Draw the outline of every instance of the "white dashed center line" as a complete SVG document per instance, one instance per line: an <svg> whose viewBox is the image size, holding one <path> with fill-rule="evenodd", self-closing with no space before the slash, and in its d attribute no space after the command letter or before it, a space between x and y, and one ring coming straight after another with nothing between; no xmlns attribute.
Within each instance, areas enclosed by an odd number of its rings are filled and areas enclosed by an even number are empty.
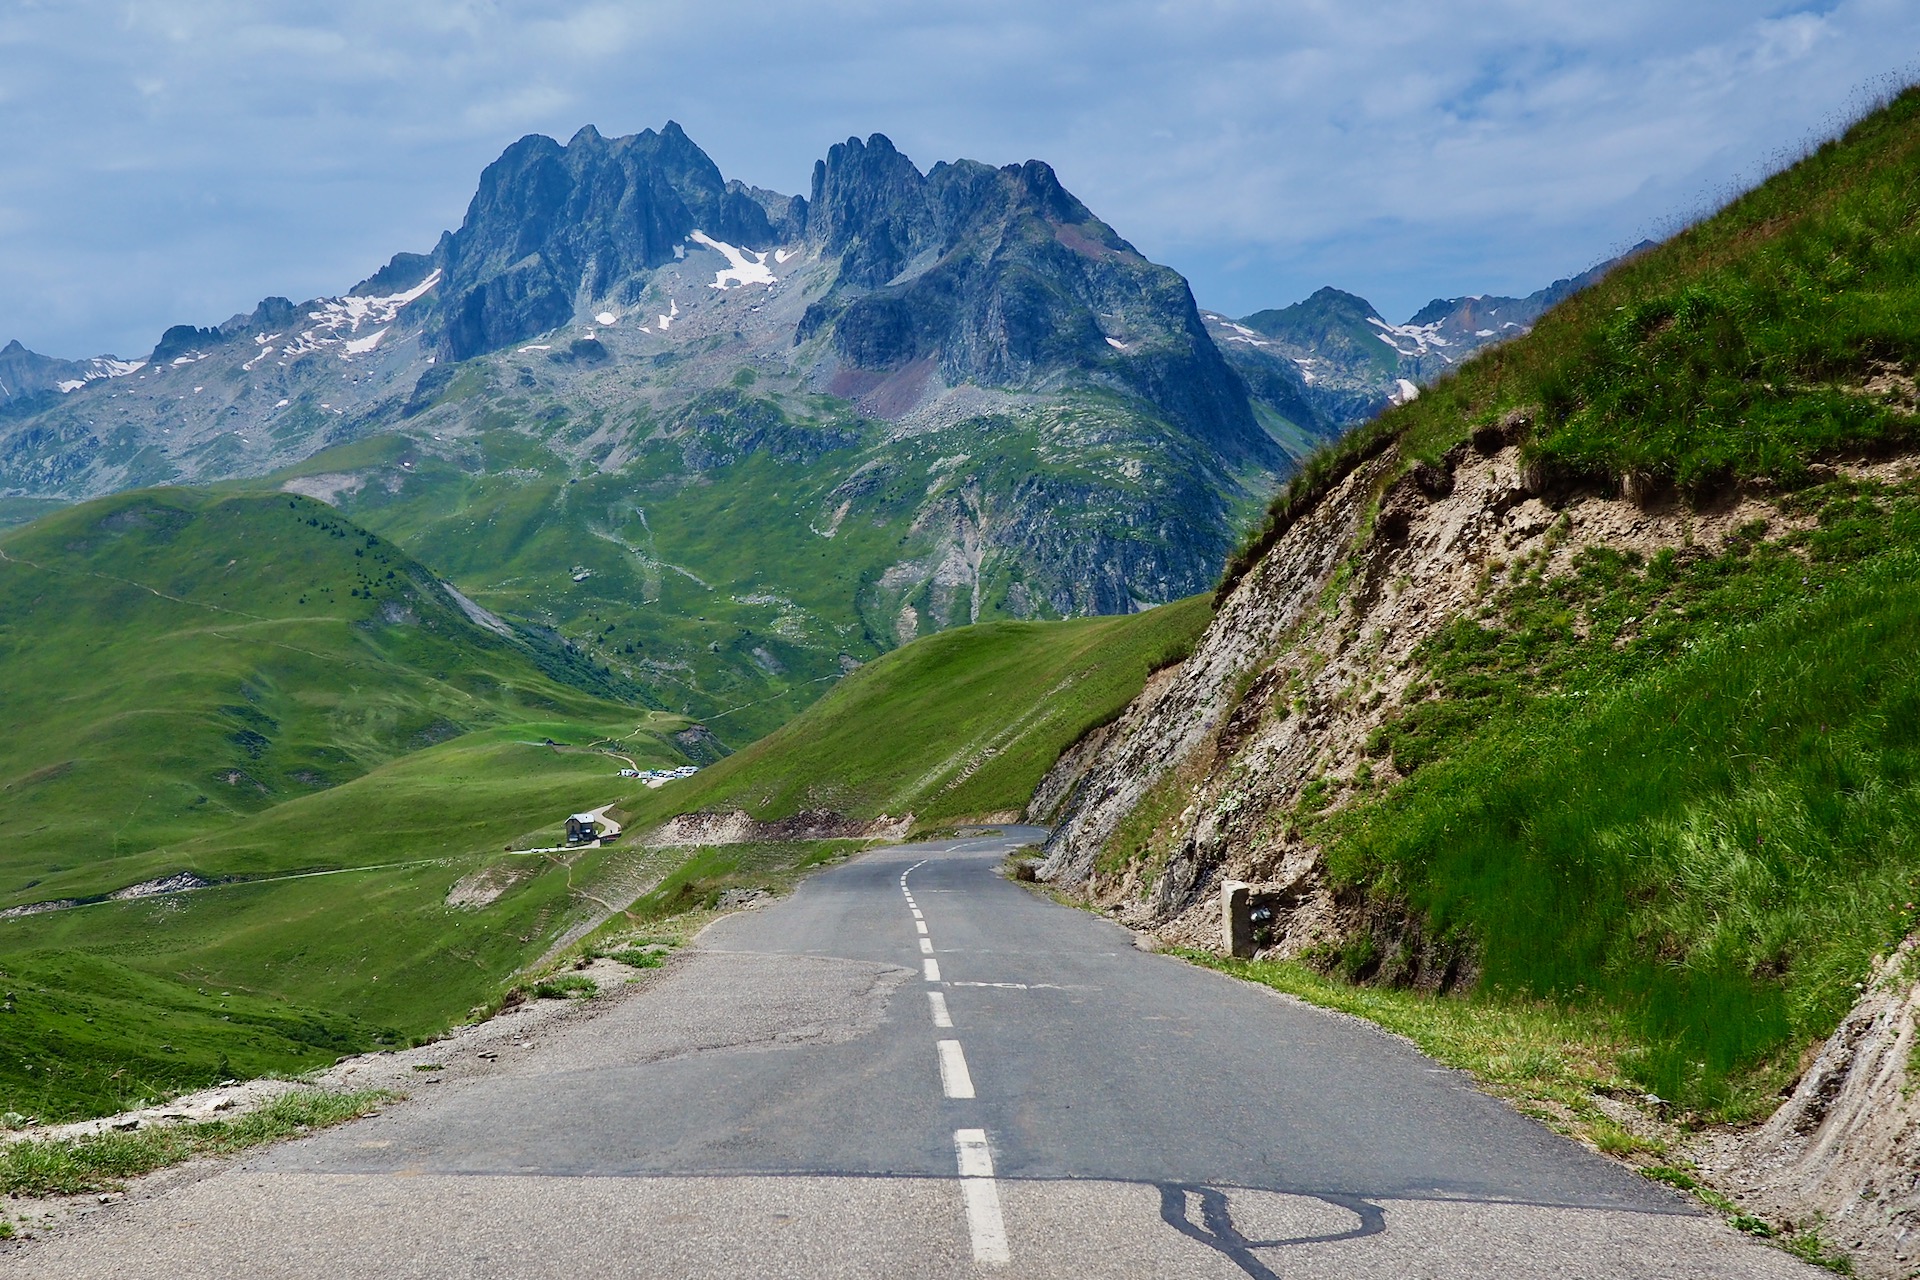
<svg viewBox="0 0 1920 1280"><path fill-rule="evenodd" d="M973 1256L976 1262L1004 1266L1011 1259L996 1185L993 1179L993 1165L984 1129L962 1129L955 1132L958 1167L969 1224Z"/></svg>
<svg viewBox="0 0 1920 1280"><path fill-rule="evenodd" d="M974 1099L975 1091L960 1043L956 1040L942 1040L937 1043L939 1066L945 1096L952 1099Z"/></svg>
<svg viewBox="0 0 1920 1280"><path fill-rule="evenodd" d="M955 1132L956 1153L974 1260L981 1264L1004 1267L1010 1260L1010 1252L986 1132L982 1129L962 1129ZM971 1100L977 1097L962 1046L958 1039L946 1039L935 1042L943 1092L948 1099ZM941 983L941 974L925 920L907 885L907 876L925 860L901 873L900 887L915 923L917 939L923 957L923 974L928 983ZM954 1025L944 992L928 991L931 1019L936 1028L951 1029ZM970 985L1020 985L975 983Z"/></svg>

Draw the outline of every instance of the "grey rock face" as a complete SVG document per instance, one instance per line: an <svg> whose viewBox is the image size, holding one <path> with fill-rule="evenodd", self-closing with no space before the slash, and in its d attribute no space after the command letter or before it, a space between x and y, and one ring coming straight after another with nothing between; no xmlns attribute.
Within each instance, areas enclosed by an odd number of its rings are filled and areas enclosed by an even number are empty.
<svg viewBox="0 0 1920 1280"><path fill-rule="evenodd" d="M671 121L663 130L609 140L587 125L565 146L538 134L522 138L485 170L461 228L444 238L431 259L446 273L440 292L438 344L448 358L460 360L550 331L572 319L577 299L605 299L632 278L670 261L696 228L727 243L767 249L806 220L804 203L726 182L715 164ZM378 288L401 284L397 259L381 275L394 274Z"/></svg>
<svg viewBox="0 0 1920 1280"><path fill-rule="evenodd" d="M949 382L1024 388L1066 372L1144 399L1169 420L1236 459L1284 465L1271 439L1258 426L1245 389L1208 337L1183 277L1149 262L1061 186L1050 166L1038 161L996 169L971 161L938 164L925 175L878 134L836 145L815 169L809 238L841 260L832 289L809 308L796 336L801 341L828 331L837 355L854 370L893 371L925 359Z"/></svg>

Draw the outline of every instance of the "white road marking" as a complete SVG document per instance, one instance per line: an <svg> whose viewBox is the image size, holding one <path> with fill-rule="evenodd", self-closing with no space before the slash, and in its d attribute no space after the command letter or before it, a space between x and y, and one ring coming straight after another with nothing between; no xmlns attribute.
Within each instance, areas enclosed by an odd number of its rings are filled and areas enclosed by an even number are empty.
<svg viewBox="0 0 1920 1280"><path fill-rule="evenodd" d="M984 1129L963 1129L955 1132L958 1168L969 1225L973 1255L976 1262L992 1265L1006 1265L1010 1260L1010 1253L990 1155Z"/></svg>
<svg viewBox="0 0 1920 1280"><path fill-rule="evenodd" d="M916 930L918 934L923 935L927 934L928 930L924 920L916 919Z"/></svg>
<svg viewBox="0 0 1920 1280"><path fill-rule="evenodd" d="M923 919L922 913L916 908L910 908L913 918L917 920Z"/></svg>
<svg viewBox="0 0 1920 1280"><path fill-rule="evenodd" d="M953 1099L971 1099L976 1096L960 1042L956 1040L942 1040L937 1042L938 1059L943 1088L946 1097Z"/></svg>
<svg viewBox="0 0 1920 1280"><path fill-rule="evenodd" d="M923 936L918 939L920 945L920 949L923 954L932 954L933 950L933 946L929 938Z"/></svg>
<svg viewBox="0 0 1920 1280"><path fill-rule="evenodd" d="M928 958L923 961L924 979L929 982L941 982L940 968L936 959Z"/></svg>
<svg viewBox="0 0 1920 1280"><path fill-rule="evenodd" d="M938 1028L951 1028L953 1024L943 993L935 991L931 991L927 993L930 1003L933 1024Z"/></svg>

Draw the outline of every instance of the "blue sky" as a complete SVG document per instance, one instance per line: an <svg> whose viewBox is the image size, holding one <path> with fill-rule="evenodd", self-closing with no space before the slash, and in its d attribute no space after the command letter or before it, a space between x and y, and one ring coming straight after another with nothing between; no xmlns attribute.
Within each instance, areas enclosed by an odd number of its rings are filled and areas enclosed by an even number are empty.
<svg viewBox="0 0 1920 1280"><path fill-rule="evenodd" d="M4 0L0 25L0 331L49 354L144 353L168 323L215 323L271 293L300 299L343 291L399 249L425 250L461 217L481 167L529 131L566 138L589 121L611 136L677 119L731 178L804 193L813 161L836 139L883 131L922 166L963 155L996 163L1045 158L1079 197L1150 256L1187 273L1203 306L1236 314L1293 301L1329 282L1365 295L1398 321L1435 295L1529 291L1695 216L1835 127L1875 92L1915 76L1920 7L1911 0L1834 0L1816 5L1712 0L1185 0L1181 3L849 0L811 4L337 0L325 4L155 0L130 4Z"/></svg>

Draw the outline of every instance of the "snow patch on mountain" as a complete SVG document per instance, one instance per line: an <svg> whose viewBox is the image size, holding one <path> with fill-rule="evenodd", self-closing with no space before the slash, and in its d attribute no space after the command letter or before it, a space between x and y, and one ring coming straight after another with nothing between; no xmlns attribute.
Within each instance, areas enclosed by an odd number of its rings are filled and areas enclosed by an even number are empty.
<svg viewBox="0 0 1920 1280"><path fill-rule="evenodd" d="M714 239L697 229L691 233L690 239L725 256L730 266L716 273L715 279L710 287L722 290L728 289L730 281L741 286L751 284L772 285L778 281L765 262L772 255L744 249Z"/></svg>
<svg viewBox="0 0 1920 1280"><path fill-rule="evenodd" d="M1434 349L1452 345L1439 332L1443 326L1442 322L1423 325L1393 325L1377 317L1368 317L1368 322L1384 331L1378 337L1403 356L1424 356L1435 353ZM1402 340L1412 344L1412 350L1399 345ZM1442 358L1451 361L1442 351Z"/></svg>
<svg viewBox="0 0 1920 1280"><path fill-rule="evenodd" d="M302 331L282 349L279 363L283 366L301 356L325 349L341 347L341 359L373 351L401 310L433 289L441 280L442 272L436 269L416 286L401 293L371 297L353 296L321 300L318 309L308 312L308 318L317 323ZM362 326L380 326L380 332L365 336L358 336Z"/></svg>

